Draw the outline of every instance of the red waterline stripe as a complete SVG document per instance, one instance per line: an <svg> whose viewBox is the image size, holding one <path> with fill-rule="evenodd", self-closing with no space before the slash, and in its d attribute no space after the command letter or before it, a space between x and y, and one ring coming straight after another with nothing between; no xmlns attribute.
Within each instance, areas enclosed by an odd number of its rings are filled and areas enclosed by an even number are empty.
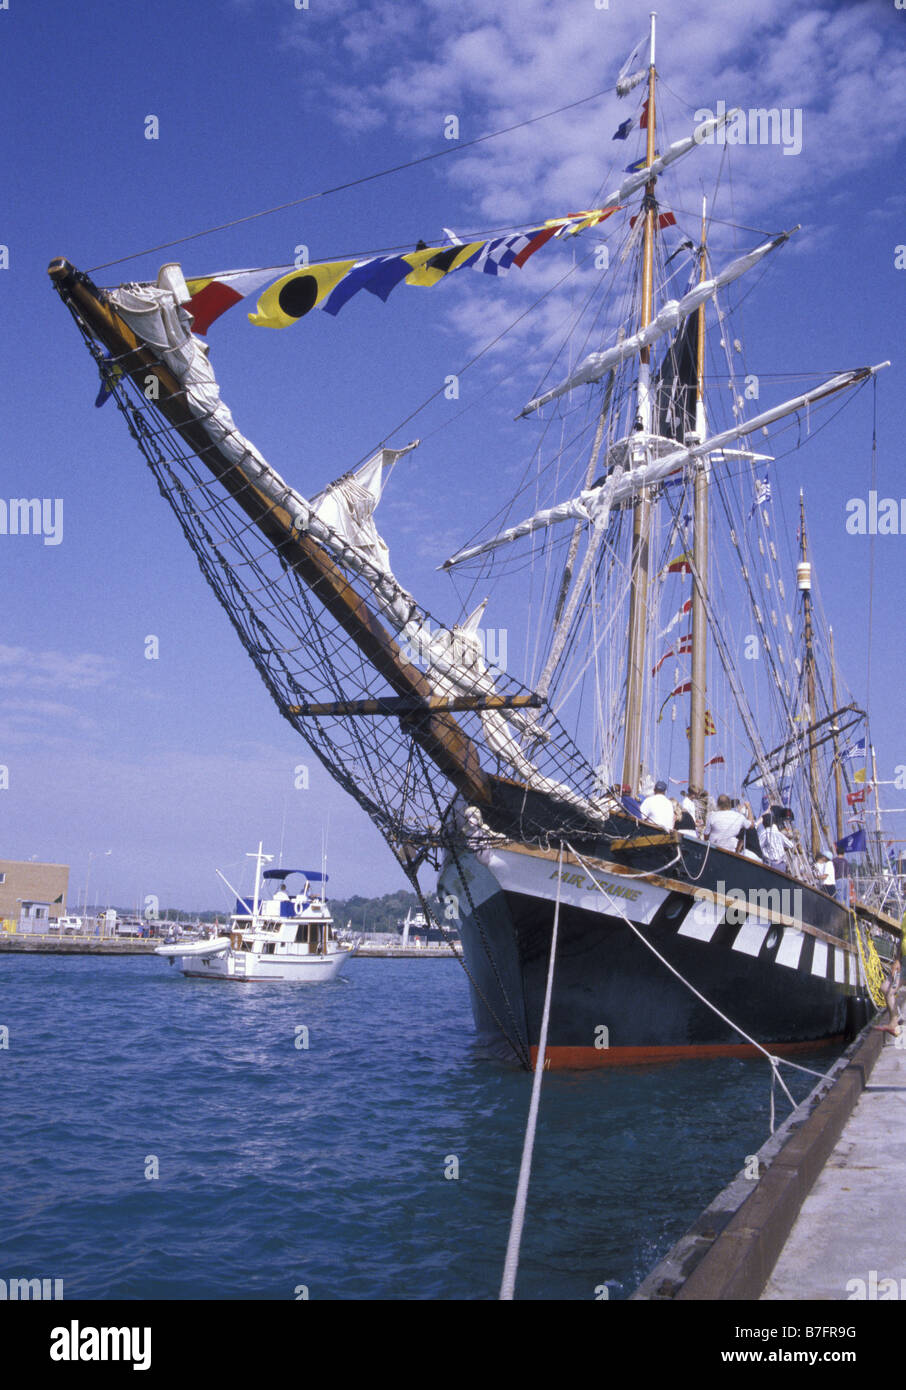
<svg viewBox="0 0 906 1390"><path fill-rule="evenodd" d="M558 1070L654 1064L692 1058L703 1059L718 1057L756 1057L762 1055L757 1048L749 1044L707 1044L699 1045L643 1046L598 1049L592 1046L547 1046L544 1069ZM762 1044L766 1049L774 1053L783 1054L813 1050L844 1042L843 1035L833 1035L825 1038L794 1042ZM532 1067L537 1061L537 1046L530 1049Z"/></svg>

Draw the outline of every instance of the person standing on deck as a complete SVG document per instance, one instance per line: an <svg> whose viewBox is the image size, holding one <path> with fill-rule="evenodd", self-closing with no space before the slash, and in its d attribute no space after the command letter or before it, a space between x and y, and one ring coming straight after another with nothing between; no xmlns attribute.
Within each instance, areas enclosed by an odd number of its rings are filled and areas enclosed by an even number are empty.
<svg viewBox="0 0 906 1390"><path fill-rule="evenodd" d="M762 825L759 831L759 840L765 861L768 866L786 872L787 868L786 852L794 848L793 842L781 832L774 822L773 814L766 811L762 818Z"/></svg>
<svg viewBox="0 0 906 1390"><path fill-rule="evenodd" d="M725 795L719 795L717 803L717 810L710 812L705 825L704 838L716 848L737 852L740 839L749 823L744 815L734 809L730 798Z"/></svg>
<svg viewBox="0 0 906 1390"><path fill-rule="evenodd" d="M822 886L825 892L835 896L836 882L836 876L832 859L826 853L821 852L815 861L815 867L819 873Z"/></svg>
<svg viewBox="0 0 906 1390"><path fill-rule="evenodd" d="M663 781L658 781L655 785L653 794L645 798L641 804L641 815L645 819L653 822L665 830L670 831L674 830L675 816L673 804L666 794L668 785Z"/></svg>

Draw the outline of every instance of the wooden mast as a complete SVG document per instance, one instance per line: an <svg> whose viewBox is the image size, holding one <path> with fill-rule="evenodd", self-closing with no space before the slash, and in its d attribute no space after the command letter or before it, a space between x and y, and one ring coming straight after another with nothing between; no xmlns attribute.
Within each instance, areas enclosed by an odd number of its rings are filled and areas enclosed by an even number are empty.
<svg viewBox="0 0 906 1390"><path fill-rule="evenodd" d="M643 487L639 493L633 509L633 531L630 573L631 577L627 667L627 694L622 783L633 794L638 790L641 773L641 736L646 664L651 506L649 490ZM654 199L655 179L650 179L645 189L642 295L640 329L647 327L652 318L654 238L656 209ZM637 402L638 412L637 426L644 437L651 432L652 416L650 390L650 348L644 347L640 353ZM650 15L650 51L648 83L646 162L650 167L655 157L656 112L655 105L655 12Z"/></svg>
<svg viewBox="0 0 906 1390"><path fill-rule="evenodd" d="M142 343L91 281L62 257L51 262L47 270L57 289L126 372L143 389L150 374L160 383L156 407L274 546L284 560L309 585L324 606L398 695L412 697L426 706L436 694L427 678L403 654L401 648L363 601L330 555L311 537L294 529L291 516L253 485L211 439L187 405L185 389L148 346ZM491 799L491 779L481 766L478 749L450 713L426 711L404 717L409 734L471 803L488 804Z"/></svg>
<svg viewBox="0 0 906 1390"><path fill-rule="evenodd" d="M800 518L801 558L797 575L798 587L802 595L804 620L805 663L808 714L807 721L809 744L809 789L811 832L811 857L815 860L821 851L820 837L817 747L812 726L817 719L815 666L811 598L811 568L808 557L803 495L800 490Z"/></svg>
<svg viewBox="0 0 906 1390"><path fill-rule="evenodd" d="M707 661L707 619L705 603L705 589L708 582L709 532L708 510L709 464L707 457L697 461L694 482L693 584L692 591L692 659L690 713L689 786L704 791ZM695 432L700 442L706 436L706 423L704 405L705 303L699 305L697 328ZM706 200L703 198L700 249L699 284L706 280Z"/></svg>
<svg viewBox="0 0 906 1390"><path fill-rule="evenodd" d="M875 827L877 858L877 863L879 868L884 865L884 857L882 853L882 826L881 811L879 799L879 785L877 775L876 755L873 743L870 750L872 773L872 787L874 799Z"/></svg>
<svg viewBox="0 0 906 1390"><path fill-rule="evenodd" d="M839 754L838 729L836 717L833 726L833 749L835 785L836 839L835 846L844 837L842 772ZM833 630L831 626L829 633L831 670L832 703L834 711L838 710L838 698Z"/></svg>

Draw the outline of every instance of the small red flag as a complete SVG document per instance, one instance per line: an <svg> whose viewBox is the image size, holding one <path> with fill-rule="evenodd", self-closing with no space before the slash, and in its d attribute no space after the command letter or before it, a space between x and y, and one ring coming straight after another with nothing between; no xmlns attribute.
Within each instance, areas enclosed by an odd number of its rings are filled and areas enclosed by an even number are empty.
<svg viewBox="0 0 906 1390"><path fill-rule="evenodd" d="M661 230L668 226L676 225L676 220L674 214L668 211L664 213L660 213L658 217L658 225ZM630 226L634 227L639 215L637 214L630 218Z"/></svg>

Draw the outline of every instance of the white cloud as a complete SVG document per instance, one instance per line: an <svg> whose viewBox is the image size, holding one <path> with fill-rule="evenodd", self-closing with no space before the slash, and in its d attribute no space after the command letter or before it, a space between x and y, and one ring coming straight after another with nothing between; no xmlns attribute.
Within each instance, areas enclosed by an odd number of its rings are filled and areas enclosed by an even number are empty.
<svg viewBox="0 0 906 1390"><path fill-rule="evenodd" d="M70 654L52 651L38 651L20 647L0 645L0 685L10 688L24 688L31 692L87 690L104 685L116 676L116 664L109 658L90 652Z"/></svg>
<svg viewBox="0 0 906 1390"><path fill-rule="evenodd" d="M391 8L329 3L305 13L307 26L285 25L285 41L320 55L305 79L323 88L337 124L365 133L386 125L413 158L443 147L443 118L457 114L463 143L577 100L597 88L608 88L605 96L434 163L450 190L450 211L444 222L462 232L527 222L588 206L619 183L637 145L611 141L617 124L641 105L642 88L621 102L612 90L618 69L648 24L648 4L557 6L546 0L467 0L424 0ZM789 138L801 119L802 151L787 155L780 144L702 147L660 179L658 196L676 211L681 227L694 228L702 191L719 184L711 246L718 263L755 239L751 231L732 232L724 223L775 230L798 222L812 224L783 255L814 251L834 193L844 180L889 153L902 136L890 114L906 86L906 52L892 46L884 14L872 3L839 6L831 0L792 10L784 0L714 0L691 9L684 0L661 0L658 23L659 123L661 146L691 131L695 110L714 109L719 100L749 110L778 108L790 111ZM499 333L565 270L564 256L544 251L495 297L457 279L457 294L447 301L447 320L474 352ZM569 312L569 294L553 293L532 322L508 339L541 363L539 344ZM582 237L579 249L588 250L600 237L596 230Z"/></svg>

